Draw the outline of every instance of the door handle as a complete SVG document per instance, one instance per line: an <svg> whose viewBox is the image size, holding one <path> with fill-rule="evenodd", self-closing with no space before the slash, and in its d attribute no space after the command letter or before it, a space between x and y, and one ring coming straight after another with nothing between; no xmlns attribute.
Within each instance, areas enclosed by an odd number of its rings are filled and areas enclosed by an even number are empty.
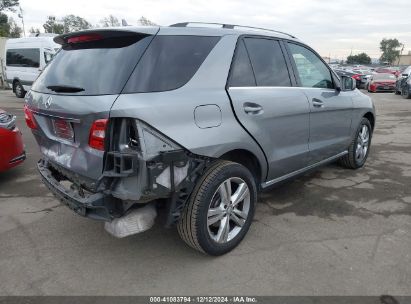
<svg viewBox="0 0 411 304"><path fill-rule="evenodd" d="M312 101L313 106L316 107L323 107L324 105L323 101L320 100L316 98L313 98Z"/></svg>
<svg viewBox="0 0 411 304"><path fill-rule="evenodd" d="M245 113L253 115L260 114L264 113L263 112L263 107L255 103L253 103L245 102L243 106Z"/></svg>

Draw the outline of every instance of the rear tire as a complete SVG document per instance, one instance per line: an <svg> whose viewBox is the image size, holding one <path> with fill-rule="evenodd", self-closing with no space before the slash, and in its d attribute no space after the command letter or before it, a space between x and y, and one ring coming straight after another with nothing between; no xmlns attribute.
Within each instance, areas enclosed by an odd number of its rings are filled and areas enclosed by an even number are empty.
<svg viewBox="0 0 411 304"><path fill-rule="evenodd" d="M343 167L350 169L357 169L363 167L367 159L370 150L370 146L372 137L372 128L370 123L367 118L363 117L358 127L354 137L350 145L348 150L348 154L342 157L339 162Z"/></svg>
<svg viewBox="0 0 411 304"><path fill-rule="evenodd" d="M15 92L16 97L20 98L24 98L24 97L26 93L26 92L23 87L19 81L18 80L15 84L14 90Z"/></svg>
<svg viewBox="0 0 411 304"><path fill-rule="evenodd" d="M234 162L218 160L213 164L199 180L184 209L180 220L177 227L180 236L190 247L207 254L216 256L224 254L235 248L242 240L248 231L254 215L255 204L257 200L257 188L252 174L243 166Z"/></svg>
<svg viewBox="0 0 411 304"><path fill-rule="evenodd" d="M410 99L411 97L411 92L409 90L408 86L407 86L401 90L401 96L405 99Z"/></svg>

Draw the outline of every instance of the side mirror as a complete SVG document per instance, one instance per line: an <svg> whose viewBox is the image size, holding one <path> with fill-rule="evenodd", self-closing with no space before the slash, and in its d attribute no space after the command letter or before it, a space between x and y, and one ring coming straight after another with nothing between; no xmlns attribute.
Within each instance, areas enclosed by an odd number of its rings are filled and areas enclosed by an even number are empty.
<svg viewBox="0 0 411 304"><path fill-rule="evenodd" d="M342 77L341 75L341 79L342 89L343 91L347 91L354 90L356 87L356 81L351 77L343 75Z"/></svg>

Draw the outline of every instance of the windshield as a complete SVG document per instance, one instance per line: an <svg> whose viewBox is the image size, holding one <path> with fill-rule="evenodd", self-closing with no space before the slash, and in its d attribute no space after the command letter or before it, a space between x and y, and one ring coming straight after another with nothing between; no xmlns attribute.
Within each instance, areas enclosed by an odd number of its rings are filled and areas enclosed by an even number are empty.
<svg viewBox="0 0 411 304"><path fill-rule="evenodd" d="M128 34L128 36L113 37L107 38L97 41L82 43L75 43L64 45L49 64L40 75L33 85L32 90L43 93L79 95L98 95L119 94L144 51L147 47L153 36L142 34ZM66 89L55 90L62 87Z"/></svg>
<svg viewBox="0 0 411 304"><path fill-rule="evenodd" d="M374 80L394 80L396 79L395 75L391 74L375 74L373 77Z"/></svg>

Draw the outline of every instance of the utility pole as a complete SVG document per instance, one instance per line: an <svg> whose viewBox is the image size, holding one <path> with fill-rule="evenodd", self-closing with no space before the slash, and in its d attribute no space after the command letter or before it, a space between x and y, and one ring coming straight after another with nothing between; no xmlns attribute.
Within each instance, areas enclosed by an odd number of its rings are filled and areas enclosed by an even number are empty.
<svg viewBox="0 0 411 304"><path fill-rule="evenodd" d="M25 38L25 29L24 22L23 11L20 5L19 8L20 12L18 13L18 17L21 18L22 22L23 31L23 35Z"/></svg>

